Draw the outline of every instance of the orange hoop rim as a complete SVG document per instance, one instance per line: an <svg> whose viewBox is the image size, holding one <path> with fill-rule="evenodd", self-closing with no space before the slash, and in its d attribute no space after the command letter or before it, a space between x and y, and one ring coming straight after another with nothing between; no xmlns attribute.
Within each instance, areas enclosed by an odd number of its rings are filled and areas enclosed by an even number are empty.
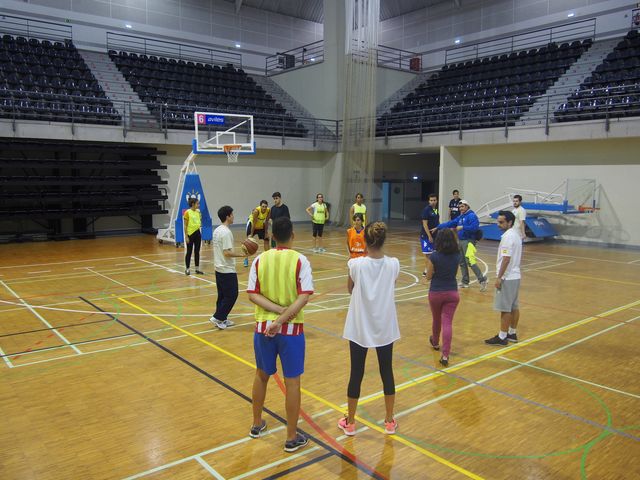
<svg viewBox="0 0 640 480"><path fill-rule="evenodd" d="M223 151L226 153L237 151L238 151L241 149L242 145L236 144L225 144L227 145L223 145Z"/></svg>

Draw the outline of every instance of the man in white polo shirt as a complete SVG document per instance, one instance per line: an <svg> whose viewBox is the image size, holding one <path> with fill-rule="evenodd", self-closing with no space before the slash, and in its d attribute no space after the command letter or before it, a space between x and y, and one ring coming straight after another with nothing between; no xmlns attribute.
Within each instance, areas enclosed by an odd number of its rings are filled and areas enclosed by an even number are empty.
<svg viewBox="0 0 640 480"><path fill-rule="evenodd" d="M522 205L522 195L513 195L513 213L515 217L514 226L513 228L516 230L523 241L526 237L525 231L526 229L525 223L526 217L526 211Z"/></svg>
<svg viewBox="0 0 640 480"><path fill-rule="evenodd" d="M519 311L518 296L521 276L520 267L522 252L522 240L519 233L514 224L516 220L515 215L509 211L500 211L497 220L498 226L503 232L498 250L496 266L497 274L495 285L494 310L501 312L501 324L499 334L484 341L490 345L507 345L509 341L518 342L516 330L519 319Z"/></svg>

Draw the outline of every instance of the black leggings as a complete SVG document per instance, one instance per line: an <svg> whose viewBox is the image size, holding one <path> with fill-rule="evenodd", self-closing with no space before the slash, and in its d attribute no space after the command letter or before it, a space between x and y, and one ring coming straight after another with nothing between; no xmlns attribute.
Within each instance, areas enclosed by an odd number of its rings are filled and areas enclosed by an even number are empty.
<svg viewBox="0 0 640 480"><path fill-rule="evenodd" d="M195 253L194 257L196 269L199 267L200 252L201 242L201 234L200 230L197 230L188 236L189 240L187 244L187 250L185 258L186 269L190 269L191 257L192 253L195 246Z"/></svg>
<svg viewBox="0 0 640 480"><path fill-rule="evenodd" d="M348 398L359 398L361 385L364 374L365 364L368 349L350 341L351 370L347 393ZM393 343L380 347L376 347L380 373L383 383L383 390L385 395L395 395L395 385L392 366Z"/></svg>

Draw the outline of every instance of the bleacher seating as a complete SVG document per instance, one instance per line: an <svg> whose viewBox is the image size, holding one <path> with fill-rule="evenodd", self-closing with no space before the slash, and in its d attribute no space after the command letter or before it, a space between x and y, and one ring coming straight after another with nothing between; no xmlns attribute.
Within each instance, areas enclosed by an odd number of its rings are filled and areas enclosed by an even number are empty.
<svg viewBox="0 0 640 480"><path fill-rule="evenodd" d="M54 42L4 34L0 42L0 116L19 119L87 123L112 124L118 123L120 116L104 93L97 81L71 41Z"/></svg>
<svg viewBox="0 0 640 480"><path fill-rule="evenodd" d="M605 59L569 98L567 102L561 104L555 112L555 119L561 122L582 120L601 119L607 117L617 117L636 116L640 115L640 35L637 30L632 30L620 41L614 49Z"/></svg>
<svg viewBox="0 0 640 480"><path fill-rule="evenodd" d="M47 225L46 232L54 237L63 233L62 218L75 218L74 224L90 224L91 219L110 216L141 216L150 225L151 214L167 213L158 202L167 200L166 193L162 193L158 186L168 184L158 174L157 170L166 169L155 157L160 153L155 148L113 144L20 140L8 138L0 141L0 222L5 225L15 222L20 225L19 231L27 228L26 223L36 221L40 225Z"/></svg>
<svg viewBox="0 0 640 480"><path fill-rule="evenodd" d="M560 44L550 43L543 47L447 65L418 87L378 120L377 135L396 135L455 130L513 126L522 115L527 112L538 96L543 94L592 44L591 40Z"/></svg>
<svg viewBox="0 0 640 480"><path fill-rule="evenodd" d="M110 50L108 54L142 100L161 123L169 128L193 129L193 111L227 112L254 115L254 134L304 137L308 130L301 124L247 75L242 69L236 69L230 64L222 66L126 52Z"/></svg>

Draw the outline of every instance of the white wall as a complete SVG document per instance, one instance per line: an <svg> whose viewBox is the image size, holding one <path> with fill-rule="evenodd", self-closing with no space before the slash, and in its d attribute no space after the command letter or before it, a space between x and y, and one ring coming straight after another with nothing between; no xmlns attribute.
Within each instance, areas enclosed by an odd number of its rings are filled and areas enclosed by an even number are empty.
<svg viewBox="0 0 640 480"><path fill-rule="evenodd" d="M380 29L380 44L417 52L453 47L455 38L461 40L460 46L477 42L490 37L511 35L523 30L543 28L548 25L560 22L565 23L597 17L596 34L602 36L630 28L631 22L629 14L637 3L627 0L461 0L461 7L454 7L454 2L441 2L429 7L381 22ZM424 68L444 64L444 51L424 58ZM567 18L568 12L575 12L575 17Z"/></svg>
<svg viewBox="0 0 640 480"><path fill-rule="evenodd" d="M415 78L416 74L408 72L386 68L377 68L376 89L377 87L376 101L376 105L380 105L381 103L392 95L406 84Z"/></svg>
<svg viewBox="0 0 640 480"><path fill-rule="evenodd" d="M204 187L207 201L214 224L219 224L216 214L218 208L227 204L234 208L237 223L245 223L250 211L258 205L261 199L265 199L272 203L271 194L279 190L282 194L284 203L288 205L293 221L308 221L308 216L304 209L315 201L315 196L318 191L327 191L331 176L330 162L336 154L321 152L306 152L267 150L259 150L255 156L241 156L237 164L229 165L225 156L198 156L197 161L197 169ZM158 145L158 149L166 151L166 155L158 157L163 164L167 165L167 169L162 175L168 180L169 196L168 209L171 210L180 169L189 152L189 147ZM168 216L154 216L154 227L165 227L169 220ZM326 195L326 202L335 202L330 195Z"/></svg>
<svg viewBox="0 0 640 480"><path fill-rule="evenodd" d="M106 31L156 38L242 53L244 66L263 73L265 64L263 57L323 39L323 28L322 24L244 6L236 15L234 3L218 0L30 0L26 1L2 0L2 10L12 15L69 23L73 28L74 41L79 48L105 48ZM133 28L127 29L124 24L130 24ZM236 42L242 46L238 50L235 46Z"/></svg>
<svg viewBox="0 0 640 480"><path fill-rule="evenodd" d="M580 141L491 146L461 147L459 156L463 170L463 180L460 190L475 208L506 193L506 188L510 187L550 192L566 178L595 178L600 186L600 213L593 215L564 215L553 220L562 236L568 239L626 245L640 246L640 223L634 199L640 176L640 139L635 138L589 141Z"/></svg>

